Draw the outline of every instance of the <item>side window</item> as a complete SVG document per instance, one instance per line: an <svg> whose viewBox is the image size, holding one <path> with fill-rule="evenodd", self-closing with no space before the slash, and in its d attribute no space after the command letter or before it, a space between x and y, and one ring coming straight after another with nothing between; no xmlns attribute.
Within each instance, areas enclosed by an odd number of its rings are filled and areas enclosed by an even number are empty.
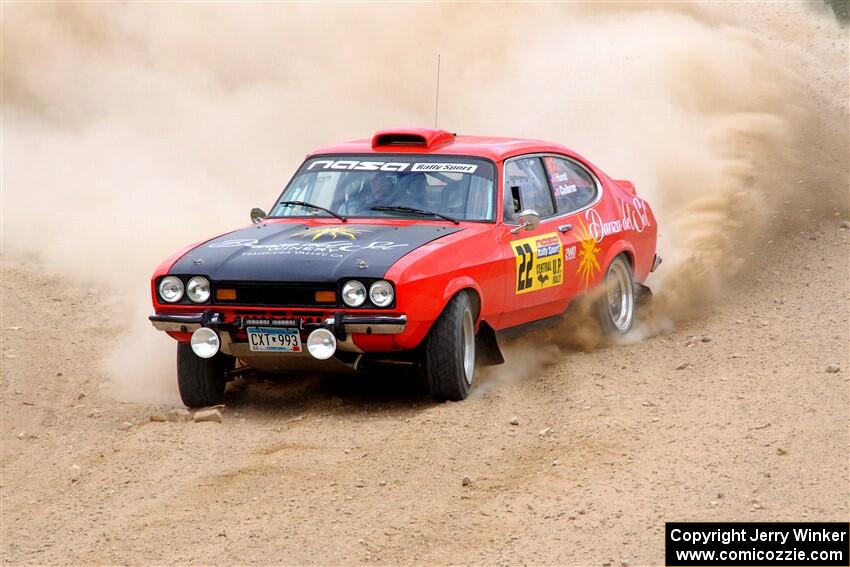
<svg viewBox="0 0 850 567"><path fill-rule="evenodd" d="M551 188L554 196L559 214L568 213L579 209L593 202L597 194L597 186L591 175L581 167L566 159L554 157L544 157L543 159Z"/></svg>
<svg viewBox="0 0 850 567"><path fill-rule="evenodd" d="M552 199L549 193L549 188L541 162L538 157L513 159L506 162L504 168L505 181L504 194L504 221L514 221L518 213L525 209L532 209L538 212L541 218L548 217L554 215L554 207Z"/></svg>

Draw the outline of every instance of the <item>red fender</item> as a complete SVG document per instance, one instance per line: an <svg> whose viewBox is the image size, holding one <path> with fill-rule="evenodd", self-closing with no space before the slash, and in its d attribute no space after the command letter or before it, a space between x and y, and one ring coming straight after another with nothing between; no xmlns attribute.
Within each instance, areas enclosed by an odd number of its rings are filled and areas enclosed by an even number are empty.
<svg viewBox="0 0 850 567"><path fill-rule="evenodd" d="M486 308L485 303L485 299L480 287L475 280L468 276L462 276L454 279L449 282L444 291L442 299L444 309L450 300L459 292L465 289L472 289L477 295L479 302L479 306L476 324L476 328L482 318Z"/></svg>
<svg viewBox="0 0 850 567"><path fill-rule="evenodd" d="M464 289L472 289L477 295L481 306L476 324L476 330L485 312L485 304L484 295L479 285L472 277L466 275L453 278L443 288L443 293L432 301L420 302L418 306L399 305L400 310L408 313L408 332L403 335L391 336L355 337L355 343L361 346L369 345L376 347L379 343L383 345L387 341L391 340L394 344L394 348L388 350L410 349L415 348L425 337L452 297Z"/></svg>
<svg viewBox="0 0 850 567"><path fill-rule="evenodd" d="M635 263L635 256L636 258L634 247L628 241L622 240L617 240L607 251L602 265L606 268L602 274L606 273L609 266L618 255L625 252L634 273Z"/></svg>

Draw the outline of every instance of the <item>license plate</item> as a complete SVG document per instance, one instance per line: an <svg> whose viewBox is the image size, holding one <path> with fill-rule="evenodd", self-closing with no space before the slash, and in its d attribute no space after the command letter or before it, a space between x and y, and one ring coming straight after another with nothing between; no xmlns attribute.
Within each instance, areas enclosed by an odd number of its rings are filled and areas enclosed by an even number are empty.
<svg viewBox="0 0 850 567"><path fill-rule="evenodd" d="M295 328L255 327L248 327L247 330L249 347L252 352L302 352L301 342L299 330Z"/></svg>

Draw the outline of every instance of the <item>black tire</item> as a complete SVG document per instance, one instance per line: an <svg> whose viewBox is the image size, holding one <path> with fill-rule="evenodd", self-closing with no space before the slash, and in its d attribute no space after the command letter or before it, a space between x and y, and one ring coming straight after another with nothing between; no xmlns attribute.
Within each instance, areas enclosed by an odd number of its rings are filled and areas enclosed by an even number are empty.
<svg viewBox="0 0 850 567"><path fill-rule="evenodd" d="M469 296L464 291L452 298L431 329L425 340L425 370L431 394L435 399L458 401L465 399L468 395L475 377L475 347L474 324L475 318ZM471 330L472 336L470 341L468 335L470 331L470 320L472 325Z"/></svg>
<svg viewBox="0 0 850 567"><path fill-rule="evenodd" d="M607 270L603 284L603 293L599 300L598 309L598 314L601 326L604 332L611 336L621 336L627 333L633 327L635 316L635 287L632 275L632 268L626 256L621 254L612 261Z"/></svg>
<svg viewBox="0 0 850 567"><path fill-rule="evenodd" d="M179 342L177 348L177 369L178 385L182 401L188 407L203 407L217 404L222 401L226 385L226 372L234 367L236 359L220 352L211 358L206 359L196 356L188 343Z"/></svg>

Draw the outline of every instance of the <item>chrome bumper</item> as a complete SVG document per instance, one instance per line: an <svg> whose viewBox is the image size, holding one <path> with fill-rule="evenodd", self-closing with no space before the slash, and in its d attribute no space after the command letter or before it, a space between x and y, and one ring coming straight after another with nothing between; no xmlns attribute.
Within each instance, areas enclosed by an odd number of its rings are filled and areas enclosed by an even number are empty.
<svg viewBox="0 0 850 567"><path fill-rule="evenodd" d="M361 316L343 315L338 319L333 317L329 318L324 321L325 326L332 330L339 327L347 333L356 334L396 334L403 333L406 329L406 315L396 316Z"/></svg>
<svg viewBox="0 0 850 567"><path fill-rule="evenodd" d="M155 314L148 317L152 324L157 330L179 332L193 332L203 325L203 315L161 315Z"/></svg>
<svg viewBox="0 0 850 567"><path fill-rule="evenodd" d="M340 330L347 334L396 334L403 333L406 329L407 315L393 316L367 316L339 314L338 316L326 318L323 323L314 327L325 327L333 331L338 335ZM222 325L223 319L220 314L210 313L185 315L180 314L166 315L155 314L148 317L155 328L162 331L183 332L193 332L203 326L215 327Z"/></svg>

